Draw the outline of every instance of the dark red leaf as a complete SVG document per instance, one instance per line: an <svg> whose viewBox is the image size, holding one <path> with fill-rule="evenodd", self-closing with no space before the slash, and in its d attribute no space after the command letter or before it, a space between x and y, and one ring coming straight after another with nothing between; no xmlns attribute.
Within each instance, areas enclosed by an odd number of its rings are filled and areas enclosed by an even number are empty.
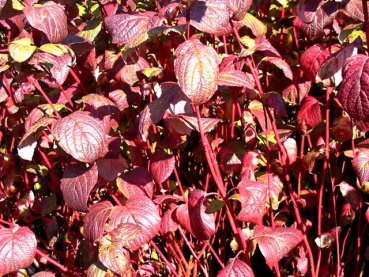
<svg viewBox="0 0 369 277"><path fill-rule="evenodd" d="M273 109L274 115L277 120L282 119L282 118L287 116L286 106L285 102L283 98L279 93L275 92L268 92L270 93L265 93L262 95L262 99L265 106Z"/></svg>
<svg viewBox="0 0 369 277"><path fill-rule="evenodd" d="M359 54L352 57L346 60L345 64L342 70L342 75L343 79L339 89L338 97L341 104L344 110L353 118L358 120L367 121L369 120L369 80L368 76L369 72L369 58L365 55Z"/></svg>
<svg viewBox="0 0 369 277"><path fill-rule="evenodd" d="M228 34L232 32L232 27L230 23L230 19L233 13L230 9L229 5L228 0L199 0L191 5L190 14L190 24L200 31L219 36Z"/></svg>
<svg viewBox="0 0 369 277"><path fill-rule="evenodd" d="M218 66L219 62L218 56L216 52L212 47L204 45L197 39L192 39L184 42L175 50L176 58L174 62L174 68L178 83L182 90L194 105L200 105L208 101L213 95L217 89L217 84L219 72ZM204 2L202 1L196 1L195 3Z"/></svg>
<svg viewBox="0 0 369 277"><path fill-rule="evenodd" d="M245 153L244 143L239 140L229 142L226 146L222 147L219 153L220 165L223 171L227 174L238 172L241 170L242 166L242 161L241 161Z"/></svg>
<svg viewBox="0 0 369 277"><path fill-rule="evenodd" d="M217 277L254 277L254 274L251 268L244 262L236 258L230 258L228 261L226 266L218 273Z"/></svg>
<svg viewBox="0 0 369 277"><path fill-rule="evenodd" d="M111 210L114 206L108 201L102 201L102 202L95 204L91 206L89 211L86 215L84 221L84 231L83 233L85 238L90 241L94 242L101 238L104 232L106 221L108 220Z"/></svg>
<svg viewBox="0 0 369 277"><path fill-rule="evenodd" d="M37 273L33 275L31 276L33 277L55 277L55 275L53 273L44 271L42 271Z"/></svg>
<svg viewBox="0 0 369 277"><path fill-rule="evenodd" d="M312 40L318 37L324 33L324 27L332 23L335 16L338 12L338 3L332 2L327 2L320 6L317 11L314 15L311 22L307 23L302 22L297 16L294 21L294 25L298 29L310 40Z"/></svg>
<svg viewBox="0 0 369 277"><path fill-rule="evenodd" d="M339 220L340 226L342 226L343 227L350 224L354 221L355 217L355 211L351 205L350 203L346 202L342 205L340 213L340 222Z"/></svg>
<svg viewBox="0 0 369 277"><path fill-rule="evenodd" d="M156 184L160 184L164 182L172 173L174 169L175 165L175 157L172 155L167 154L161 151L157 151L151 156L150 161L151 161L150 166L151 175L152 175L154 180Z"/></svg>
<svg viewBox="0 0 369 277"><path fill-rule="evenodd" d="M71 208L77 211L82 212L88 212L87 202L91 191L96 184L98 179L98 172L96 164L91 167L81 166L76 164L72 164L67 167L63 175L61 182L61 189L63 194L63 198L67 205Z"/></svg>
<svg viewBox="0 0 369 277"><path fill-rule="evenodd" d="M258 242L260 250L265 258L267 265L272 266L276 264L280 260L302 241L303 235L301 231L291 227L286 228L280 227L275 228L258 225L254 229L254 239Z"/></svg>
<svg viewBox="0 0 369 277"><path fill-rule="evenodd" d="M178 133L183 134L190 134L192 130L195 130L199 132L199 126L197 118L195 114L179 114L177 115L169 116L166 120L171 123L171 124ZM211 118L201 117L201 122L204 134L205 133L210 132L217 125L220 120L221 119L215 118Z"/></svg>
<svg viewBox="0 0 369 277"><path fill-rule="evenodd" d="M323 46L317 44L317 45L312 46L306 50L303 54L300 59L301 67L306 77L310 79L313 82L317 81L316 80L316 76L321 66L324 62L330 55L331 54L329 48L323 48ZM335 45L331 47L332 52L339 50L339 45Z"/></svg>
<svg viewBox="0 0 369 277"><path fill-rule="evenodd" d="M146 168L138 167L131 171L128 175L123 175L117 179L117 185L119 189L125 197L129 199L131 197L140 195L152 198L154 193L154 185L152 181L152 178L149 172Z"/></svg>
<svg viewBox="0 0 369 277"><path fill-rule="evenodd" d="M37 243L35 235L28 227L20 227L16 225L12 229L4 228L0 228L0 275L5 275L23 268L30 266L33 262L36 253L36 249Z"/></svg>
<svg viewBox="0 0 369 277"><path fill-rule="evenodd" d="M149 38L147 32L151 29L162 25L164 17L156 15L150 16L146 14L142 13L126 13L124 14L113 15L106 18L105 23L107 31L112 35L113 39L113 43L122 44L127 44L127 47L131 48L135 47L139 45Z"/></svg>
<svg viewBox="0 0 369 277"><path fill-rule="evenodd" d="M115 180L116 178L122 174L124 170L128 168L128 165L126 161L123 157L119 155L120 156L116 159L110 159L106 158L97 160L96 162L98 169L98 174L107 181L111 182Z"/></svg>
<svg viewBox="0 0 369 277"><path fill-rule="evenodd" d="M251 222L255 224L262 224L262 220L266 211L267 191L268 186L263 183L249 180L244 180L239 183L237 187L241 196L241 212L237 215L237 219L243 221Z"/></svg>
<svg viewBox="0 0 369 277"><path fill-rule="evenodd" d="M107 150L106 143L106 138L105 131L101 125L100 121L91 116L90 113L82 111L76 111L68 116L56 121L52 128L53 133L61 148L76 159L82 162L90 163L95 161L99 158L103 157Z"/></svg>
<svg viewBox="0 0 369 277"><path fill-rule="evenodd" d="M141 227L141 231L135 238L130 240L125 243L125 247L131 250L136 250L156 236L156 235L160 230L161 222L161 218L159 214L157 206L152 202L152 200L145 196L134 196L127 200L124 206L117 206L112 209L110 216L110 224L109 229L113 230L122 223L131 223L139 225Z"/></svg>
<svg viewBox="0 0 369 277"><path fill-rule="evenodd" d="M321 0L302 0L297 2L296 11L298 16L301 21L305 23L309 23L313 21L316 13L321 3Z"/></svg>
<svg viewBox="0 0 369 277"><path fill-rule="evenodd" d="M0 0L0 15L1 13L1 12L7 1L8 0Z"/></svg>
<svg viewBox="0 0 369 277"><path fill-rule="evenodd" d="M297 120L297 127L299 131L305 134L309 132L313 129L322 121L322 117L319 103L317 99L311 96L308 96L303 102L298 111L296 116Z"/></svg>
<svg viewBox="0 0 369 277"><path fill-rule="evenodd" d="M23 11L27 19L31 26L45 33L47 37L51 43L57 43L67 36L68 32L67 25L67 17L65 14L63 6L59 5L52 1L48 1L40 7L30 6L26 6Z"/></svg>

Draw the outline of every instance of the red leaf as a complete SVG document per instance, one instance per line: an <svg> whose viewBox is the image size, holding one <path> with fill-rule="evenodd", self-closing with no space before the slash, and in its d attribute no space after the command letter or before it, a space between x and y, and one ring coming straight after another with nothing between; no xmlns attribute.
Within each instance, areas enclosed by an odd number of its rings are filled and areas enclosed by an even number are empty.
<svg viewBox="0 0 369 277"><path fill-rule="evenodd" d="M47 37L51 43L58 43L66 37L68 33L67 24L67 17L65 14L63 6L57 4L51 1L44 3L41 7L27 6L22 10L31 26L45 33Z"/></svg>
<svg viewBox="0 0 369 277"><path fill-rule="evenodd" d="M223 86L224 86L245 87L251 89L254 87L246 73L242 71L238 70L226 70L228 71L223 71L219 74L217 84Z"/></svg>
<svg viewBox="0 0 369 277"><path fill-rule="evenodd" d="M275 228L257 225L254 229L254 239L258 242L259 246L261 252L265 258L268 266L273 266L286 255L303 240L303 235L300 230L295 229L290 227L288 228L279 227Z"/></svg>
<svg viewBox="0 0 369 277"><path fill-rule="evenodd" d="M82 212L88 212L87 202L91 191L96 184L98 179L98 173L96 164L89 168L75 164L70 164L66 169L63 175L61 182L61 189L63 194L63 198L67 205L71 208L77 211Z"/></svg>
<svg viewBox="0 0 369 277"><path fill-rule="evenodd" d="M175 221L174 216L175 215L174 211L170 210L166 212L162 218L161 227L161 231L164 235L165 234L169 232L174 232L178 229L178 225Z"/></svg>
<svg viewBox="0 0 369 277"><path fill-rule="evenodd" d="M306 0L304 1L299 1L297 2L296 11L298 16L301 21L305 23L309 23L313 21L316 13L320 5L321 1L319 0Z"/></svg>
<svg viewBox="0 0 369 277"><path fill-rule="evenodd" d="M87 270L86 275L88 277L105 277L108 273L108 269L99 261L94 262L96 263L91 264Z"/></svg>
<svg viewBox="0 0 369 277"><path fill-rule="evenodd" d="M369 72L369 58L365 55L359 54L347 59L343 68L342 73L343 80L340 86L338 96L339 100L342 105L343 109L353 118L358 120L367 121L369 120L369 80L368 76Z"/></svg>
<svg viewBox="0 0 369 277"><path fill-rule="evenodd" d="M256 150L252 151L249 151L243 156L242 161L242 166L240 176L240 181L249 180L255 180L254 172L258 167L258 165L260 161L260 153L256 152Z"/></svg>
<svg viewBox="0 0 369 277"><path fill-rule="evenodd" d="M285 102L283 98L279 93L275 92L271 92L267 93L263 93L262 98L264 105L273 109L274 115L276 119L282 119L282 118L287 116L286 106ZM271 128L270 124L268 127Z"/></svg>
<svg viewBox="0 0 369 277"><path fill-rule="evenodd" d="M212 47L204 45L197 39L192 39L186 41L179 46L178 47L175 52L176 58L174 62L175 72L178 82L178 83L182 90L194 105L200 105L208 101L214 94L217 89L217 84L219 72L218 64L219 64L218 56L216 52ZM197 1L196 4L204 1Z"/></svg>
<svg viewBox="0 0 369 277"><path fill-rule="evenodd" d="M242 163L241 159L242 159L245 153L244 143L238 140L228 143L226 146L222 147L219 153L220 165L223 171L227 174L240 171L242 167Z"/></svg>
<svg viewBox="0 0 369 277"><path fill-rule="evenodd" d="M264 57L260 63L264 61L268 62L273 64L283 71L284 75L291 80L293 79L293 74L291 69L287 62L282 59L278 57ZM258 66L259 68L259 65Z"/></svg>
<svg viewBox="0 0 369 277"><path fill-rule="evenodd" d="M150 164L150 170L154 180L156 184L160 184L164 182L165 180L169 178L173 171L175 166L175 159L173 155L170 155L165 153L161 151L158 151L154 153L154 154L150 159L151 163Z"/></svg>
<svg viewBox="0 0 369 277"><path fill-rule="evenodd" d="M237 219L243 221L251 222L255 224L262 224L262 220L264 215L266 211L267 191L267 187L264 183L248 180L244 180L239 183L237 187L241 195L241 212L237 215Z"/></svg>
<svg viewBox="0 0 369 277"><path fill-rule="evenodd" d="M23 268L30 266L33 262L36 253L36 249L37 243L35 235L28 227L23 227L15 226L11 229L5 228L0 228L0 275L5 275Z"/></svg>
<svg viewBox="0 0 369 277"><path fill-rule="evenodd" d="M95 204L91 207L90 206L90 211L86 215L84 221L84 237L88 240L94 242L99 239L100 239L104 232L104 227L106 222L109 217L110 212L113 206L109 201L104 201L99 203Z"/></svg>
<svg viewBox="0 0 369 277"><path fill-rule="evenodd" d="M369 152L361 152L351 161L353 169L355 172L360 182L361 186L365 186L366 182L368 182L369 180Z"/></svg>
<svg viewBox="0 0 369 277"><path fill-rule="evenodd" d="M123 175L117 179L117 185L119 189L125 197L129 199L131 197L140 195L152 198L154 193L154 185L152 182L152 178L150 174L146 168L138 167L131 171L128 175Z"/></svg>
<svg viewBox="0 0 369 277"><path fill-rule="evenodd" d="M190 14L190 24L200 31L219 36L228 34L232 32L232 27L230 23L230 19L232 15L229 4L227 0L199 0L191 5Z"/></svg>
<svg viewBox="0 0 369 277"><path fill-rule="evenodd" d="M127 200L124 206L117 206L112 209L110 216L110 225L109 229L113 230L122 223L131 223L139 225L141 228L141 232L134 238L130 240L125 243L125 247L131 250L136 250L156 236L160 230L161 222L161 218L159 214L157 206L148 197L142 196L134 196Z"/></svg>
<svg viewBox="0 0 369 277"><path fill-rule="evenodd" d="M241 57L245 57L251 55L255 52L257 51L261 51L266 52L265 54L266 56L277 57L281 58L281 56L279 53L272 45L269 41L269 40L264 37L257 37L254 42L255 44L252 48L248 49L243 49L241 52Z"/></svg>
<svg viewBox="0 0 369 277"><path fill-rule="evenodd" d="M313 129L322 121L322 117L319 103L316 98L312 97L313 96L308 96L303 102L298 111L296 116L297 120L297 126L298 130L305 134L309 132Z"/></svg>
<svg viewBox="0 0 369 277"><path fill-rule="evenodd" d="M76 111L68 116L58 120L52 127L52 131L56 139L63 150L79 161L89 163L93 162L104 155L107 150L106 143L106 138L105 131L98 120L91 116L90 113L82 111Z"/></svg>
<svg viewBox="0 0 369 277"><path fill-rule="evenodd" d="M250 8L252 4L252 0L228 0L229 4L230 7L233 13L231 17L231 19L238 21L244 19L245 15Z"/></svg>
<svg viewBox="0 0 369 277"><path fill-rule="evenodd" d="M226 266L218 273L217 277L254 277L254 274L251 268L244 262L236 258L230 258L228 261Z"/></svg>
<svg viewBox="0 0 369 277"><path fill-rule="evenodd" d="M120 80L124 83L126 83L132 86L137 82L139 81L139 79L137 75L137 71L138 72L145 68L150 68L150 64L143 58L142 57L137 55L132 54L130 55L129 55L127 59L126 64L117 74Z"/></svg>
<svg viewBox="0 0 369 277"><path fill-rule="evenodd" d="M332 2L326 2L325 4L321 5L317 11L314 15L311 22L307 23L302 22L297 16L294 21L294 26L299 30L310 40L312 40L318 37L324 33L324 27L332 23L335 16L338 12L338 3ZM323 3L326 1L322 1Z"/></svg>
<svg viewBox="0 0 369 277"><path fill-rule="evenodd" d="M140 13L126 13L124 14L113 15L106 18L105 23L107 31L111 34L113 39L113 43L122 44L127 44L127 47L131 48L135 47L139 45L149 38L147 32L151 29L162 25L164 17L156 15L150 16L146 14Z"/></svg>
<svg viewBox="0 0 369 277"><path fill-rule="evenodd" d="M195 237L200 240L207 240L216 233L215 225L215 221L214 214L208 214L204 213L205 208L203 204L206 196L205 192L200 190L196 190L189 193L188 206L189 219L192 232Z"/></svg>

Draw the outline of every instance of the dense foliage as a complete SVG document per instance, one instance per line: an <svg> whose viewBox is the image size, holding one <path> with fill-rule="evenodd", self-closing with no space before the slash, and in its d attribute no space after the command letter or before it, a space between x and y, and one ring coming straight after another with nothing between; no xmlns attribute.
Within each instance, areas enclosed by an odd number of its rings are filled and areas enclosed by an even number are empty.
<svg viewBox="0 0 369 277"><path fill-rule="evenodd" d="M54 276L216 276L220 277L285 276L362 276L368 268L369 252L368 234L369 143L364 134L369 130L369 58L367 54L367 36L369 29L367 0L328 1L306 0L96 0L92 1L70 0L0 0L0 275L45 277Z"/></svg>

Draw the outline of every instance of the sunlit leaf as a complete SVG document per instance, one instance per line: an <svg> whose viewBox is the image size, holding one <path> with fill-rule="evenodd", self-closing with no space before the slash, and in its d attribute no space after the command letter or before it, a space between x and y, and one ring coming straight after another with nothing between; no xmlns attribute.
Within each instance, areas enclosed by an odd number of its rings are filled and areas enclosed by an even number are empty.
<svg viewBox="0 0 369 277"><path fill-rule="evenodd" d="M228 261L226 266L218 273L217 277L254 277L254 274L252 270L246 263L242 261L237 258L230 258Z"/></svg>
<svg viewBox="0 0 369 277"><path fill-rule="evenodd" d="M12 41L9 45L9 52L12 58L16 61L20 63L25 61L29 59L37 48L38 47L34 46L32 40L29 38L23 38L21 39Z"/></svg>

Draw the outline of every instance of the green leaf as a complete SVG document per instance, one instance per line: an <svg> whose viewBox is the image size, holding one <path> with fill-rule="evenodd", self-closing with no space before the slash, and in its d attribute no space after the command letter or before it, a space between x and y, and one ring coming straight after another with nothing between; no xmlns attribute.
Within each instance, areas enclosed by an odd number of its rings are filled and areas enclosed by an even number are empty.
<svg viewBox="0 0 369 277"><path fill-rule="evenodd" d="M22 38L22 39L14 41L9 44L9 52L11 56L15 61L20 63L25 61L29 59L32 55L36 49L37 47L32 44L33 43L31 39L32 38Z"/></svg>
<svg viewBox="0 0 369 277"><path fill-rule="evenodd" d="M87 22L86 26L83 29L83 30L78 33L77 36L83 37L85 39L91 42L95 41L94 40L101 30L102 26L102 19L98 18L96 18Z"/></svg>
<svg viewBox="0 0 369 277"><path fill-rule="evenodd" d="M216 200L211 201L209 205L206 209L205 212L208 214L214 213L220 210L224 207L225 203L223 200L219 199L214 199Z"/></svg>

